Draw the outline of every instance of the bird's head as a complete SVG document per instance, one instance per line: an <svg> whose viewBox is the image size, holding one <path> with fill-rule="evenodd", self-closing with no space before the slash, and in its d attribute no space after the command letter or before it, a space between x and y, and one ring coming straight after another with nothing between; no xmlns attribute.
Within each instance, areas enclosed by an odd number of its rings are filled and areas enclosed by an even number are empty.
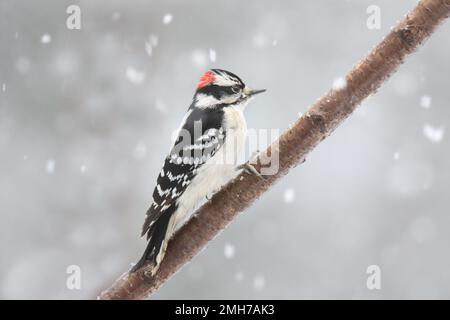
<svg viewBox="0 0 450 320"><path fill-rule="evenodd" d="M265 89L259 90L254 90L245 85L243 81L236 75L228 71L217 69L210 69L200 79L197 85L196 92L194 96L194 102L197 107L207 108L217 106L225 107L228 106L245 106L249 99L256 94L266 91Z"/></svg>

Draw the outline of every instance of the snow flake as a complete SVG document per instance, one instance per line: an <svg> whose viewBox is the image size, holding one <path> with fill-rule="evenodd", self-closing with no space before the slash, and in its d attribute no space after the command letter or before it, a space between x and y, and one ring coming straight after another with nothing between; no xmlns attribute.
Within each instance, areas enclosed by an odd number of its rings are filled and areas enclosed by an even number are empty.
<svg viewBox="0 0 450 320"><path fill-rule="evenodd" d="M414 220L411 224L410 227L410 231L412 236L417 243L423 243L432 239L436 234L436 225L434 221L430 218L425 216L426 217L419 217Z"/></svg>
<svg viewBox="0 0 450 320"><path fill-rule="evenodd" d="M145 72L136 70L136 69L130 66L131 67L127 67L126 71L126 75L129 81L132 83L137 85L142 84L146 77Z"/></svg>
<svg viewBox="0 0 450 320"><path fill-rule="evenodd" d="M285 203L292 203L294 201L295 197L295 193L294 189L290 188L289 188L284 191L284 199Z"/></svg>
<svg viewBox="0 0 450 320"><path fill-rule="evenodd" d="M86 172L87 168L88 167L84 164L80 166L80 172L83 174Z"/></svg>
<svg viewBox="0 0 450 320"><path fill-rule="evenodd" d="M6 92L6 83L3 83L2 86L2 92Z"/></svg>
<svg viewBox="0 0 450 320"><path fill-rule="evenodd" d="M437 144L441 142L443 138L444 134L444 127L435 127L428 124L425 124L423 128L423 133L425 136L425 137L429 139L431 143Z"/></svg>
<svg viewBox="0 0 450 320"><path fill-rule="evenodd" d="M20 57L16 60L15 65L15 66L17 70L20 74L24 74L28 72L30 68L31 64L30 60L26 57Z"/></svg>
<svg viewBox="0 0 450 320"><path fill-rule="evenodd" d="M119 21L121 17L121 13L119 12L115 12L111 15L113 16L111 17L114 22L118 21L118 19Z"/></svg>
<svg viewBox="0 0 450 320"><path fill-rule="evenodd" d="M394 160L398 160L400 157L400 153L399 152L395 152L393 156Z"/></svg>
<svg viewBox="0 0 450 320"><path fill-rule="evenodd" d="M148 39L145 43L145 48L148 55L149 56L151 57L153 53L153 49L158 46L159 40L158 36L151 34Z"/></svg>
<svg viewBox="0 0 450 320"><path fill-rule="evenodd" d="M135 159L140 160L141 160L145 158L147 154L147 147L144 141L139 141L133 151L133 155Z"/></svg>
<svg viewBox="0 0 450 320"><path fill-rule="evenodd" d="M50 43L52 39L50 35L48 34L44 34L43 36L42 34L41 40L40 40L42 44L46 44Z"/></svg>
<svg viewBox="0 0 450 320"><path fill-rule="evenodd" d="M171 23L173 19L173 15L171 13L167 13L163 16L163 20L162 20L165 25L167 25Z"/></svg>
<svg viewBox="0 0 450 320"><path fill-rule="evenodd" d="M253 285L254 289L258 290L259 291L263 290L265 286L265 280L264 276L260 275L255 276L255 277L253 281Z"/></svg>
<svg viewBox="0 0 450 320"><path fill-rule="evenodd" d="M335 90L337 91L340 90L345 89L347 85L347 81L346 80L344 77L341 77L334 79L332 87L334 91Z"/></svg>
<svg viewBox="0 0 450 320"><path fill-rule="evenodd" d="M46 169L47 173L52 174L54 173L55 169L56 163L54 159L49 159L46 164Z"/></svg>
<svg viewBox="0 0 450 320"><path fill-rule="evenodd" d="M267 37L266 36L262 34L258 34L253 37L253 42L254 46L258 48L262 48L266 46L268 41Z"/></svg>
<svg viewBox="0 0 450 320"><path fill-rule="evenodd" d="M424 95L423 97L422 95L420 102L420 106L425 109L429 109L431 106L432 98L430 96L426 95Z"/></svg>
<svg viewBox="0 0 450 320"><path fill-rule="evenodd" d="M159 99L156 99L155 103L155 107L158 111L163 112L166 110L166 106L163 100ZM178 132L175 132L175 135L177 135ZM175 139L176 139L177 136L175 136L174 140Z"/></svg>
<svg viewBox="0 0 450 320"><path fill-rule="evenodd" d="M213 49L209 49L209 58L212 63L216 62L217 55L215 50Z"/></svg>
<svg viewBox="0 0 450 320"><path fill-rule="evenodd" d="M235 246L230 243L226 243L224 247L224 254L225 258L230 259L232 259L234 257L235 253Z"/></svg>

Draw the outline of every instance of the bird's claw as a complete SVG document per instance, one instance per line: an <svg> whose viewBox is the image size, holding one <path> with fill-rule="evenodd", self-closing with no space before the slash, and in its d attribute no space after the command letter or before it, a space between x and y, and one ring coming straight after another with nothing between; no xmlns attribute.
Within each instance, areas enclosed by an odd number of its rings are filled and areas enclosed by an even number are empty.
<svg viewBox="0 0 450 320"><path fill-rule="evenodd" d="M253 174L255 175L259 178L263 180L265 180L265 179L251 163L247 162L243 164L238 166L238 169L241 170L242 170L249 174Z"/></svg>

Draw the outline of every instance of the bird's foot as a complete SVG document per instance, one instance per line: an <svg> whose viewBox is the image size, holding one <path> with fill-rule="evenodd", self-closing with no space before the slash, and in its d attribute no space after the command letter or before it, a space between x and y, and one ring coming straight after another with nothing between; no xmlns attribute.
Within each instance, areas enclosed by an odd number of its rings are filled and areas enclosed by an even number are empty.
<svg viewBox="0 0 450 320"><path fill-rule="evenodd" d="M249 174L253 174L260 178L260 179L265 180L265 179L258 171L250 162L247 162L238 166L238 170L242 170Z"/></svg>

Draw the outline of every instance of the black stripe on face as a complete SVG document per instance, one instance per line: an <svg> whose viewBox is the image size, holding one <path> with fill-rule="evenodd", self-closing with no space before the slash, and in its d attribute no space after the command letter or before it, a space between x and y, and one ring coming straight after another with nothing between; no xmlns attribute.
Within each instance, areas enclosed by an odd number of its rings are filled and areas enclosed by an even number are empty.
<svg viewBox="0 0 450 320"><path fill-rule="evenodd" d="M233 95L237 93L232 90L242 90L243 87L239 86L220 86L213 84L212 85L208 85L198 90L197 89L197 93L206 94L204 95L212 96L218 100L221 100L222 97Z"/></svg>

